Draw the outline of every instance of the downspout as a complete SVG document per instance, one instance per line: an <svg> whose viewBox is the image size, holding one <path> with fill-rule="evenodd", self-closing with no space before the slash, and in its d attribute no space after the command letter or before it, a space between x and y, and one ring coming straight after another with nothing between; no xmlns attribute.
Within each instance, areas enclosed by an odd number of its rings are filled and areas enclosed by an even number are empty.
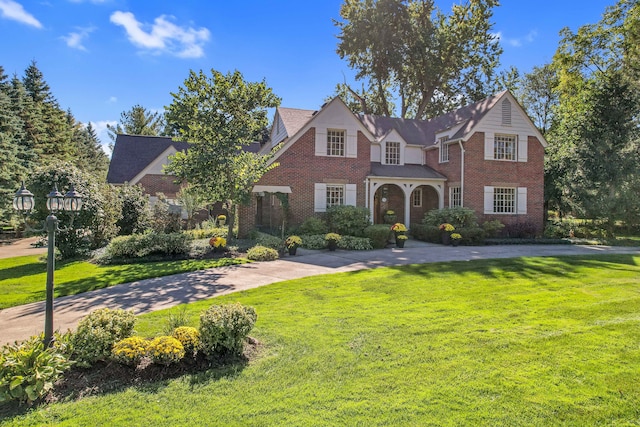
<svg viewBox="0 0 640 427"><path fill-rule="evenodd" d="M461 138L458 142L461 152L461 165L460 186L460 201L462 208L464 205L464 169L465 151L463 147L462 141Z"/></svg>

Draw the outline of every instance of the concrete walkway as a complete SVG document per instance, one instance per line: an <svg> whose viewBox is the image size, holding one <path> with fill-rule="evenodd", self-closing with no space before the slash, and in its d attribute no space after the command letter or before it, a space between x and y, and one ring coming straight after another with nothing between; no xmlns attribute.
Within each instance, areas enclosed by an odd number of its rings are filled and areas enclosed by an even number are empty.
<svg viewBox="0 0 640 427"><path fill-rule="evenodd" d="M73 296L57 298L54 303L54 328L63 331L75 327L80 319L90 312L101 307L132 309L135 313L140 314L270 284L275 282L322 274L361 270L386 266L459 260L463 261L484 259L529 256L581 255L590 254L625 254L640 255L640 247L575 246L571 245L520 245L461 247L448 247L409 240L404 249L388 249L369 251L320 251L298 250L298 255L271 262L254 263L179 274L124 284ZM0 344L23 339L43 331L44 319L44 301L7 309L0 311Z"/></svg>

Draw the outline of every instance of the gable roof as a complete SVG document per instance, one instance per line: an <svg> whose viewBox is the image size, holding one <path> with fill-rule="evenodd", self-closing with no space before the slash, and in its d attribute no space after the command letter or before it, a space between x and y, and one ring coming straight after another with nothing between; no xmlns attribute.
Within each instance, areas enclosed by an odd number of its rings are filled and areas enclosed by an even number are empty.
<svg viewBox="0 0 640 427"><path fill-rule="evenodd" d="M391 130L396 130L407 143L427 146L435 142L437 133L461 124L460 128L450 139L461 138L474 128L507 91L503 91L475 103L446 114L427 120L406 119L368 115L359 116L360 120L378 140L384 138Z"/></svg>
<svg viewBox="0 0 640 427"><path fill-rule="evenodd" d="M314 115L317 111L311 110L297 109L281 107L277 107L277 111L285 127L286 133L290 137L297 133Z"/></svg>
<svg viewBox="0 0 640 427"><path fill-rule="evenodd" d="M187 142L174 141L169 137L118 134L115 142L107 176L107 182L113 184L123 184L130 181L163 153L172 146L178 151L183 151L187 149L189 145Z"/></svg>

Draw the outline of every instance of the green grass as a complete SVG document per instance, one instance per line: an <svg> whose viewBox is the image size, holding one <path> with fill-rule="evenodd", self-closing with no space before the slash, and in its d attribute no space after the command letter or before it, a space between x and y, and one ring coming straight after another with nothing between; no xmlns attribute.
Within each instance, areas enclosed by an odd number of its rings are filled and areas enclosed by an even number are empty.
<svg viewBox="0 0 640 427"><path fill-rule="evenodd" d="M319 276L279 283L215 299L216 303L236 301L256 307L259 317L252 335L266 345L260 357L245 366L235 366L129 388L76 401L47 405L8 419L2 425L143 425L166 426L181 425L258 426L359 425L365 426L444 425L541 426L638 425L640 415L640 257L617 255L586 257L532 258L428 264ZM182 307L141 316L137 329L143 335L159 334L170 313ZM185 306L193 325L197 324L199 314L213 302L204 301Z"/></svg>
<svg viewBox="0 0 640 427"><path fill-rule="evenodd" d="M79 261L64 263L57 262L54 279L54 288L56 297L76 294L128 282L215 267L240 264L248 261L241 259L220 258L222 259L169 261L101 266L83 261ZM33 255L13 258L0 259L0 309L11 307L32 302L45 300L46 270L46 259L42 261L40 255Z"/></svg>

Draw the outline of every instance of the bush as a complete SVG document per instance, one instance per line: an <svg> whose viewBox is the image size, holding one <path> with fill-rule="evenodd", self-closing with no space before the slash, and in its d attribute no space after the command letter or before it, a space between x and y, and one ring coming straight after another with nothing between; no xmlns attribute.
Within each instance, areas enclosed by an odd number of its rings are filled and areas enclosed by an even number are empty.
<svg viewBox="0 0 640 427"><path fill-rule="evenodd" d="M119 309L111 310L107 308L103 308L92 312L80 321L78 328L71 341L73 348L73 359L78 362L78 366L88 367L97 361L101 360L105 360L109 358L114 344L119 341L130 336L132 334L136 319L133 312Z"/></svg>
<svg viewBox="0 0 640 427"><path fill-rule="evenodd" d="M373 248L370 238L364 237L342 236L342 239L338 243L338 248L348 250L372 250Z"/></svg>
<svg viewBox="0 0 640 427"><path fill-rule="evenodd" d="M317 217L309 217L302 223L298 229L298 233L302 235L322 235L328 233L328 227L324 221Z"/></svg>
<svg viewBox="0 0 640 427"><path fill-rule="evenodd" d="M477 220L475 212L473 209L462 207L455 207L453 208L435 209L426 213L422 222L426 225L435 226L445 223L451 223L456 229L468 227L477 227Z"/></svg>
<svg viewBox="0 0 640 427"><path fill-rule="evenodd" d="M161 336L153 339L148 346L148 354L152 362L157 364L168 365L178 362L184 358L185 354L185 349L179 340L171 336Z"/></svg>
<svg viewBox="0 0 640 427"><path fill-rule="evenodd" d="M163 234L152 233L127 236L120 236L113 239L105 249L104 258L107 262L113 259L122 259L141 258L150 255L159 255L172 256L186 254L190 252L190 243L186 234L180 233Z"/></svg>
<svg viewBox="0 0 640 427"><path fill-rule="evenodd" d="M241 354L244 341L253 327L257 319L257 315L254 307L246 307L238 303L234 304L214 305L201 314L200 319L200 333L202 349L205 354L210 357L218 354L227 352L235 354Z"/></svg>
<svg viewBox="0 0 640 427"><path fill-rule="evenodd" d="M504 234L509 237L520 238L534 238L538 233L538 229L536 225L530 222L517 222L519 223L507 224L504 230Z"/></svg>
<svg viewBox="0 0 640 427"><path fill-rule="evenodd" d="M548 222L545 228L544 233L544 237L549 238L564 238L575 237L575 231L574 231L571 223L565 222L554 221L552 222Z"/></svg>
<svg viewBox="0 0 640 427"><path fill-rule="evenodd" d="M370 212L368 208L345 205L331 206L326 213L329 229L333 232L343 235L349 235L359 237L364 236L364 229L370 225Z"/></svg>
<svg viewBox="0 0 640 427"><path fill-rule="evenodd" d="M273 249L278 250L284 247L283 240L279 237L274 236L266 233L258 232L255 237L256 243L258 246L262 246Z"/></svg>
<svg viewBox="0 0 640 427"><path fill-rule="evenodd" d="M119 190L119 197L121 201L121 217L116 223L119 229L119 235L127 235L143 233L149 228L150 222L150 213L149 200L143 191L142 186L138 185L131 186L125 183Z"/></svg>
<svg viewBox="0 0 640 427"><path fill-rule="evenodd" d="M373 248L378 249L384 248L387 244L391 231L389 225L383 224L378 224L374 225L370 225L364 229L364 235L369 238Z"/></svg>
<svg viewBox="0 0 640 427"><path fill-rule="evenodd" d="M119 363L134 367L138 365L142 359L147 355L150 342L144 338L137 336L132 336L119 341L113 346L111 354L113 359Z"/></svg>
<svg viewBox="0 0 640 427"><path fill-rule="evenodd" d="M32 337L21 343L7 344L3 346L0 355L0 403L15 400L22 402L31 403L44 396L52 389L55 382L71 365L66 346L59 344L68 341L59 335L55 336L58 343L49 348L45 348L42 335Z"/></svg>
<svg viewBox="0 0 640 427"><path fill-rule="evenodd" d="M186 326L182 326L174 329L172 336L179 341L183 345L184 349L187 354L194 355L197 351L200 346L200 335L197 329L192 327Z"/></svg>
<svg viewBox="0 0 640 427"><path fill-rule="evenodd" d="M484 244L485 237L486 237L485 233L483 229L479 227L469 227L467 228L460 228L456 229L456 233L459 233L462 237L460 243L464 245L480 245Z"/></svg>
<svg viewBox="0 0 640 427"><path fill-rule="evenodd" d="M213 237L227 237L227 233L228 229L226 227L222 228L198 228L191 230L184 231L183 233L187 235L190 239L194 240L203 239L209 239Z"/></svg>
<svg viewBox="0 0 640 427"><path fill-rule="evenodd" d="M505 226L501 221L497 220L490 221L486 221L482 224L482 228L485 233L485 237L492 238L497 237L501 231Z"/></svg>
<svg viewBox="0 0 640 427"><path fill-rule="evenodd" d="M302 244L302 248L319 250L326 248L326 243L325 239L324 234L319 235L317 234L315 235L302 235L301 238L303 242Z"/></svg>
<svg viewBox="0 0 640 427"><path fill-rule="evenodd" d="M434 226L422 224L412 224L410 230L411 234L415 239L431 243L442 243L442 233L438 226Z"/></svg>
<svg viewBox="0 0 640 427"><path fill-rule="evenodd" d="M182 226L182 208L177 205L170 205L163 194L158 193L158 199L152 208L151 227L156 234L168 234L181 232Z"/></svg>
<svg viewBox="0 0 640 427"><path fill-rule="evenodd" d="M247 258L254 261L271 261L275 260L279 258L278 253L275 249L269 248L262 246L257 245L253 247L248 250L247 254Z"/></svg>

